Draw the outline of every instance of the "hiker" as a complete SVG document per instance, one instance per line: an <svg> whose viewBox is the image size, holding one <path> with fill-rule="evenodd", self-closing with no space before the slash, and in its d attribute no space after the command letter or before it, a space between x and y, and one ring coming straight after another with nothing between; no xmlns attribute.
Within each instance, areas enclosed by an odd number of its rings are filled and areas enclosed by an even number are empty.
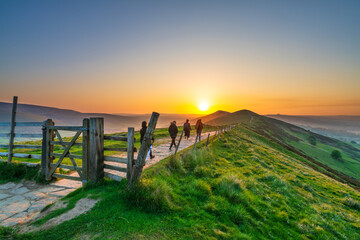
<svg viewBox="0 0 360 240"><path fill-rule="evenodd" d="M176 121L172 121L174 122L171 122L168 130L171 138L172 140L171 144L169 148L169 151L171 151L172 146L175 146L176 149L176 145L175 141L178 131L178 129L176 125Z"/></svg>
<svg viewBox="0 0 360 240"><path fill-rule="evenodd" d="M197 135L198 141L201 141L201 134L203 127L203 122L202 124L201 119L199 119L196 124L195 127Z"/></svg>
<svg viewBox="0 0 360 240"><path fill-rule="evenodd" d="M189 119L187 119L186 122L185 122L183 127L185 135L185 139L189 139L190 136L191 126L189 122Z"/></svg>
<svg viewBox="0 0 360 240"><path fill-rule="evenodd" d="M142 122L142 127L140 131L140 142L142 145L144 138L147 128L147 122L145 121ZM150 153L150 159L152 159L156 156L152 154L152 144L154 141L154 137L152 137L151 142L149 153Z"/></svg>

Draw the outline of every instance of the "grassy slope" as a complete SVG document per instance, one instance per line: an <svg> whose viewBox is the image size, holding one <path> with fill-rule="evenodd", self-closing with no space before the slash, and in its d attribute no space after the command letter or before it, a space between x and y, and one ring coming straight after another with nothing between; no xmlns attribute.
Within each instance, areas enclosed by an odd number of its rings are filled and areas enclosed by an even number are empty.
<svg viewBox="0 0 360 240"><path fill-rule="evenodd" d="M260 116L258 116L252 124L248 124L248 126L261 134L270 136L275 139L285 144L293 147L308 156L323 164L328 166L341 173L356 179L360 181L360 149L353 145L345 143L341 141L319 135L295 126L281 121ZM335 160L331 158L331 152L336 149L340 151L343 157L343 161ZM316 139L316 145L314 146L309 143L309 137L313 135Z"/></svg>
<svg viewBox="0 0 360 240"><path fill-rule="evenodd" d="M221 139L211 144L209 150L197 151L191 154L186 152L180 157L166 159L144 171L141 187L137 192L129 194L125 190L126 181L119 183L110 181L101 186L94 187L83 191L79 190L67 197L71 202L89 194L102 199L92 211L48 230L26 235L14 235L10 229L0 229L0 236L12 236L16 239L82 239L86 237L100 239L191 239L195 238L214 239L284 239L288 238L299 239L360 239L360 194L353 189L315 171L303 164L306 160L275 143L245 128L239 126Z"/></svg>

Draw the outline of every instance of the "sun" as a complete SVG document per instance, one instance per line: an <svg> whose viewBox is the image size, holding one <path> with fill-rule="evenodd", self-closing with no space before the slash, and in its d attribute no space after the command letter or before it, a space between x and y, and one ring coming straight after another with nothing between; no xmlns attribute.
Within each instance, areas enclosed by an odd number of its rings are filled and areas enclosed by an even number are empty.
<svg viewBox="0 0 360 240"><path fill-rule="evenodd" d="M209 106L210 107L208 102L203 101L198 104L198 109L201 111L205 111L209 110Z"/></svg>

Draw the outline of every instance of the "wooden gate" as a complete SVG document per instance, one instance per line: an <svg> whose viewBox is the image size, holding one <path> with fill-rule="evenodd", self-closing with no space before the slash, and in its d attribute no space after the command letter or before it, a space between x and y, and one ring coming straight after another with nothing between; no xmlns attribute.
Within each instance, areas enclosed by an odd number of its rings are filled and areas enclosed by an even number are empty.
<svg viewBox="0 0 360 240"><path fill-rule="evenodd" d="M45 174L46 180L51 180L52 177L62 178L74 180L79 181L85 183L89 180L88 172L89 166L88 162L89 136L89 119L83 119L83 126L55 126L51 120L46 126L46 135L44 140L46 141L45 164ZM54 172L58 168L73 170L77 171L79 177L66 175ZM70 141L66 142L58 131L70 131L75 132L75 134ZM82 149L82 155L77 155L71 154L71 148L75 146L80 146ZM59 145L64 148L62 153L54 153L54 145ZM70 159L71 165L61 164L65 158ZM81 165L80 167L76 161L76 159L81 159ZM82 134L82 142L77 141L79 138Z"/></svg>

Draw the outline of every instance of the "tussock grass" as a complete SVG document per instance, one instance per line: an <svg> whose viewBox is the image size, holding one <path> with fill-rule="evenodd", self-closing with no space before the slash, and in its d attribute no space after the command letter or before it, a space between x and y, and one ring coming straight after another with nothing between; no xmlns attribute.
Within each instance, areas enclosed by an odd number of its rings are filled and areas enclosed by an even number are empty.
<svg viewBox="0 0 360 240"><path fill-rule="evenodd" d="M127 199L131 206L139 207L143 210L154 213L161 213L168 212L172 210L176 209L176 206L173 201L174 194L173 196L172 188L164 181L159 179L151 180L146 180L141 181L137 186L124 193Z"/></svg>

